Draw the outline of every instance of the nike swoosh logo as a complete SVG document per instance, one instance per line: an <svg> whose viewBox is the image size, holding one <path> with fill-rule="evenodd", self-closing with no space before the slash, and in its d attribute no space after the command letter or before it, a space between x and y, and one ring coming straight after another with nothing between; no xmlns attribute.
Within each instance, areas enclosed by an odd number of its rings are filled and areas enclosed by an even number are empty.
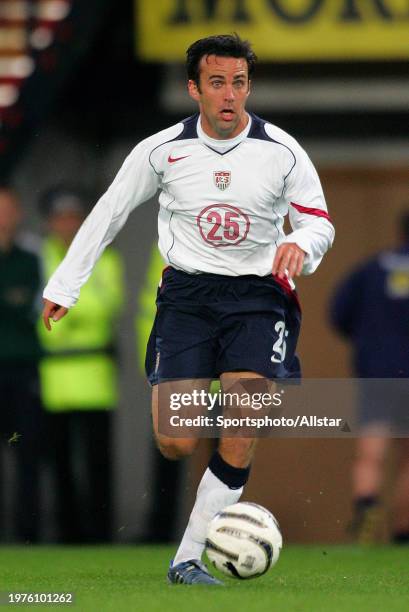
<svg viewBox="0 0 409 612"><path fill-rule="evenodd" d="M180 160L184 159L190 156L191 155L179 157L177 158L172 158L169 154L168 158L168 162L171 163L173 163Z"/></svg>

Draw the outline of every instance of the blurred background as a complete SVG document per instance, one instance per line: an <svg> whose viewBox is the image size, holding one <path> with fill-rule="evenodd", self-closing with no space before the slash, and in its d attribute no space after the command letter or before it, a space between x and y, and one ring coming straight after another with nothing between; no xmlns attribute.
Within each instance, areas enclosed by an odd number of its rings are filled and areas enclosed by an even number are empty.
<svg viewBox="0 0 409 612"><path fill-rule="evenodd" d="M394 242L397 215L409 206L409 84L408 61L409 6L406 0L118 0L0 0L0 182L13 188L26 214L18 236L25 248L38 252L48 230L41 204L45 192L57 185L74 185L85 193L89 208L110 184L126 155L139 140L190 115L195 109L185 90L184 53L190 42L209 34L237 32L252 42L259 59L248 108L292 134L306 148L319 172L337 233L335 245L316 274L297 283L305 316L299 350L306 378L343 378L351 375L348 346L329 328L328 303L337 283L357 262ZM157 201L150 201L135 211L114 244L122 257L125 273L125 287L115 349L120 389L112 420L112 521L109 539L120 542L176 540L186 519L211 443L204 443L197 456L180 468L168 467L156 456L152 441L148 387L141 370L141 338L136 333L143 317L146 322L157 276L152 260L156 233ZM353 440L263 440L245 496L268 507L278 516L287 540L301 542L343 542L350 513ZM46 460L40 478L41 520L38 542L59 540L53 479ZM13 540L11 488L14 471L9 442L2 450L3 541ZM76 472L81 481L81 461Z"/></svg>

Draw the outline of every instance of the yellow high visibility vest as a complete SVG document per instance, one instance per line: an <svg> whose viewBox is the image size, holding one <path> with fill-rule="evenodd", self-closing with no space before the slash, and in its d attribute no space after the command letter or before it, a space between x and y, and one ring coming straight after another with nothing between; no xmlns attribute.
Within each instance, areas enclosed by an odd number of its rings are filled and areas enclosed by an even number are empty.
<svg viewBox="0 0 409 612"><path fill-rule="evenodd" d="M156 241L151 251L151 255L142 288L139 294L137 311L135 319L135 327L137 346L137 354L139 367L142 373L144 371L145 357L147 344L156 313L156 307L155 303L158 286L163 270L166 266L159 252Z"/></svg>
<svg viewBox="0 0 409 612"><path fill-rule="evenodd" d="M107 409L115 407L118 399L117 378L117 369L113 352L117 323L124 297L123 266L121 257L113 248L107 248L98 261L89 279L82 289L79 301L62 320L52 325L52 331L48 332L40 320L38 329L42 346L46 353L40 364L40 374L43 404L48 411ZM46 279L50 277L65 255L66 248L57 238L50 237L45 240L42 251L43 266Z"/></svg>

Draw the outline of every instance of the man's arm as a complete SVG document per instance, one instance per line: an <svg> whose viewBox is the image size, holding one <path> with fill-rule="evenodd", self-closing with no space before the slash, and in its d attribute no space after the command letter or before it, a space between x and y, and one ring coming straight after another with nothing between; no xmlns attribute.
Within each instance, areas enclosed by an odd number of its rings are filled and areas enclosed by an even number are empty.
<svg viewBox="0 0 409 612"><path fill-rule="evenodd" d="M50 329L50 319L57 321L67 314L68 309L74 305L78 299L81 286L87 281L96 262L104 250L124 225L131 211L137 206L154 195L159 185L159 177L154 171L149 162L150 139L139 144L126 159L117 176L107 191L100 199L81 227L73 241L64 259L51 277L43 293L45 303L43 318L46 328Z"/></svg>
<svg viewBox="0 0 409 612"><path fill-rule="evenodd" d="M294 165L287 178L283 196L288 206L290 224L293 230L284 240L277 251L277 255L281 258L281 264L286 263L295 273L310 274L314 272L320 263L324 255L331 246L334 238L335 231L328 213L324 196L318 175L312 163L303 149L298 146L295 150L296 157Z"/></svg>
<svg viewBox="0 0 409 612"><path fill-rule="evenodd" d="M331 299L329 309L330 321L332 325L338 333L347 338L352 338L355 332L356 326L359 325L362 314L362 305L365 292L368 267L365 264L352 271L337 287Z"/></svg>

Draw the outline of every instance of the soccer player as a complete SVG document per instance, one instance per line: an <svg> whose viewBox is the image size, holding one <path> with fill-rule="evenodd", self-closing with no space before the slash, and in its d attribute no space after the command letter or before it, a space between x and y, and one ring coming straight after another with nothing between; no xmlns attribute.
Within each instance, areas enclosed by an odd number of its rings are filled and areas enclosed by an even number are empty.
<svg viewBox="0 0 409 612"><path fill-rule="evenodd" d="M153 387L152 411L155 436L161 452L169 459L178 459L192 453L198 443L194 437L173 437L160 432L158 425L158 384L174 379L183 391L205 386L212 379L219 378L225 391L242 379L273 379L300 376L299 363L295 353L300 323L300 311L294 291L293 276L314 272L333 240L334 230L329 218L317 173L307 155L295 140L280 129L245 110L256 59L249 43L234 35L218 35L195 41L187 51L188 92L199 106L199 113L140 142L127 158L114 181L98 202L78 233L65 259L50 280L45 290L44 324L50 329L50 318L58 322L78 300L81 285L87 280L98 257L122 227L131 211L159 191L159 251L170 266L165 269L157 300L158 311L148 346L146 363L148 377ZM168 572L169 582L188 584L220 584L201 562L208 523L219 510L238 501L248 478L255 445L254 438L221 438L200 483L188 526ZM288 214L293 231L286 236L283 231L284 218Z"/></svg>

